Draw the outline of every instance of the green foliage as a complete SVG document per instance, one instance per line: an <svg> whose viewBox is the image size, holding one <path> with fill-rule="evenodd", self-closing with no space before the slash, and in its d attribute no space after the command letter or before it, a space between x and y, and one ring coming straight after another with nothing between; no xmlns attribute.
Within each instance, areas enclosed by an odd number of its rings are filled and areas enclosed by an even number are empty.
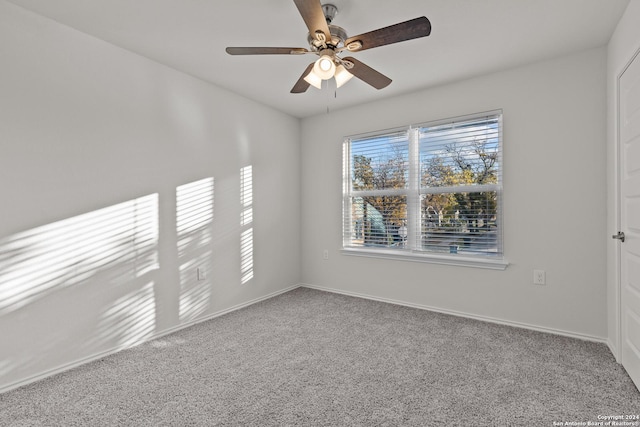
<svg viewBox="0 0 640 427"><path fill-rule="evenodd" d="M423 158L420 180L423 188L457 187L462 186L467 187L466 191L436 192L423 194L421 199L423 232L448 236L454 236L450 233L466 233L465 236L479 235L495 228L497 212L497 193L493 191L473 191L473 186L479 185L494 184L498 182L497 162L498 158L497 147L488 147L482 140L469 143L456 143L445 146L440 151L433 151ZM407 213L406 196L386 195L388 196L365 196L361 199L358 218L363 222L358 226L365 244L382 245L386 246L394 243L397 238L397 229L406 223ZM355 191L400 189L407 188L408 170L406 151L397 150L378 159L362 155L354 155L352 161L352 186Z"/></svg>
<svg viewBox="0 0 640 427"><path fill-rule="evenodd" d="M475 141L470 144L452 144L445 146L442 152L432 154L425 163L422 176L422 185L428 187L470 186L488 184L493 184L498 182L496 163L499 155L496 150L487 150L486 145L481 141ZM465 228L471 233L477 233L484 229L488 229L495 224L497 209L497 195L496 191L478 192L462 192L437 194L427 194L422 199L423 217L430 221L429 226L435 229L444 227L458 229ZM437 216L437 221L428 218L435 215Z"/></svg>
<svg viewBox="0 0 640 427"><path fill-rule="evenodd" d="M363 155L357 155L353 157L353 190L369 190L373 189L374 173L371 163L372 159Z"/></svg>
<svg viewBox="0 0 640 427"><path fill-rule="evenodd" d="M393 244L395 236L394 232L406 219L406 196L369 196L363 198L363 231L365 244L388 245ZM353 157L353 175L352 180L353 190L393 189L406 187L407 171L406 159L400 150L396 150L393 156L378 159L375 163L371 157L357 155ZM381 224L377 224L372 215L382 215Z"/></svg>

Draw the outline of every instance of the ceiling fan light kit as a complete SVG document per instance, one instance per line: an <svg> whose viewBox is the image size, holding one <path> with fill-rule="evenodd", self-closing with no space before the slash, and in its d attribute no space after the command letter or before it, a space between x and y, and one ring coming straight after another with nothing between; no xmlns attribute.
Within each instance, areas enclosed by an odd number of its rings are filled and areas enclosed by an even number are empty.
<svg viewBox="0 0 640 427"><path fill-rule="evenodd" d="M310 84L318 89L322 89L322 79L314 72L313 67L310 72L303 77L303 80Z"/></svg>
<svg viewBox="0 0 640 427"><path fill-rule="evenodd" d="M348 72L344 65L341 64L336 67L336 71L334 75L334 76L336 83L336 87L339 88L351 79L354 75L349 72Z"/></svg>
<svg viewBox="0 0 640 427"><path fill-rule="evenodd" d="M327 80L333 77L335 72L336 66L334 62L334 55L327 48L328 53L322 53L319 59L315 63L313 70L314 73L323 80Z"/></svg>
<svg viewBox="0 0 640 427"><path fill-rule="evenodd" d="M428 19L424 16L349 38L343 28L331 24L338 12L337 6L330 4L322 5L319 0L293 0L309 30L308 40L309 48L249 47L227 47L226 52L231 55L287 54L291 55L314 54L320 57L313 63L309 64L292 89L290 93L303 93L311 86L321 89L323 80L335 79L338 89L354 76L377 89L381 89L391 84L391 79L352 57L341 58L339 54L344 51L354 52L427 36L431 33L431 25Z"/></svg>

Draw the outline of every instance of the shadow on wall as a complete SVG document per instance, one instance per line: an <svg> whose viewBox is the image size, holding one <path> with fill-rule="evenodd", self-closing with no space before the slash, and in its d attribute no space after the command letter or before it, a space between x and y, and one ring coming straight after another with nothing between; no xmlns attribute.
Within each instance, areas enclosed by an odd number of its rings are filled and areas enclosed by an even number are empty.
<svg viewBox="0 0 640 427"><path fill-rule="evenodd" d="M179 186L176 193L176 224L178 253L180 276L180 286L179 317L181 322L192 321L200 317L210 308L212 297L212 289L206 278L212 271L211 245L212 241L212 227L214 211L214 178L207 178L202 180Z"/></svg>
<svg viewBox="0 0 640 427"><path fill-rule="evenodd" d="M22 232L0 239L0 389L37 372L46 372L101 353L131 346L157 334L161 291L160 287L159 194L151 194L108 207ZM177 316L182 324L204 315L211 305L212 285L208 277L212 267L212 238L214 178L205 179L180 186L176 189L176 237L180 284ZM203 269L199 278L197 268Z"/></svg>
<svg viewBox="0 0 640 427"><path fill-rule="evenodd" d="M49 224L10 236L0 241L0 332L3 342L0 352L0 380L13 370L28 371L30 367L39 366L44 358L55 366L68 359L68 354L125 346L152 334L155 326L154 282L158 264L158 194L152 194L85 214Z"/></svg>
<svg viewBox="0 0 640 427"><path fill-rule="evenodd" d="M253 240L253 173L252 166L250 165L240 169L240 193L241 213L240 224L241 228L240 247L240 279L242 285L254 278Z"/></svg>

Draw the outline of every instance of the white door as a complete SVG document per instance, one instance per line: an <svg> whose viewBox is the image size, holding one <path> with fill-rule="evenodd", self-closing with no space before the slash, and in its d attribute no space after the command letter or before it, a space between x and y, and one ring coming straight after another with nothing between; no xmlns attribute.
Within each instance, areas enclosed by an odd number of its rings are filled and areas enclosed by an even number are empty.
<svg viewBox="0 0 640 427"><path fill-rule="evenodd" d="M637 55L619 78L619 151L620 213L621 231L624 235L624 240L620 240L620 256L621 314L622 363L636 385L640 390L640 55Z"/></svg>

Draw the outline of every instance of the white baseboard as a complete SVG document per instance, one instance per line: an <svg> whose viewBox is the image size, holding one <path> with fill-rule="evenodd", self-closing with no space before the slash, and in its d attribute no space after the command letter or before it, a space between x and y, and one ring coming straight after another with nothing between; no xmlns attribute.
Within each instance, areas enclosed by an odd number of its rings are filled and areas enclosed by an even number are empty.
<svg viewBox="0 0 640 427"><path fill-rule="evenodd" d="M321 286L301 283L231 307L171 328L158 332L135 343L107 350L63 365L29 377L0 387L0 394L29 384L88 363L98 360L121 351L162 337L192 326L269 299L301 287L382 302L467 318L542 332L606 344L616 357L615 347L608 339L551 328L500 319L440 308L370 295Z"/></svg>
<svg viewBox="0 0 640 427"><path fill-rule="evenodd" d="M621 363L621 360L619 356L618 350L615 344L609 339L608 340L607 338L606 343L614 357L617 363Z"/></svg>
<svg viewBox="0 0 640 427"><path fill-rule="evenodd" d="M332 288L307 284L301 284L300 286L312 289L377 301L435 312L487 322L547 333L594 342L609 344L608 341L604 338L583 334L552 328L501 319L441 308L386 298Z"/></svg>
<svg viewBox="0 0 640 427"><path fill-rule="evenodd" d="M0 385L0 394L35 382L57 374L103 358L121 351L162 337L192 326L249 306L266 300L300 287L300 285L294 285L289 287L272 293L231 307L164 330L147 337L136 342L114 348L82 358L74 361L6 385Z"/></svg>

